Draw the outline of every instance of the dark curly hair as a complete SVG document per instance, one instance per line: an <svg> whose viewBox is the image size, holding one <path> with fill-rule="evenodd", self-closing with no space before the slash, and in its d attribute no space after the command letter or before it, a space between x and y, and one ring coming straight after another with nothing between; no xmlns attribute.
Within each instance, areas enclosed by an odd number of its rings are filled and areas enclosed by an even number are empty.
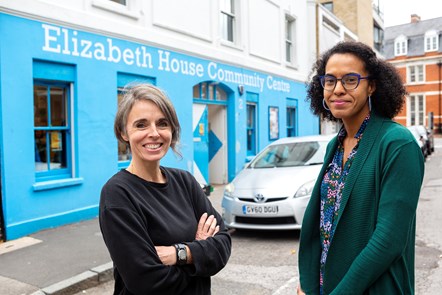
<svg viewBox="0 0 442 295"><path fill-rule="evenodd" d="M372 109L376 111L379 115L392 119L401 111L404 103L404 98L407 93L404 86L401 78L395 67L389 63L378 58L373 50L368 46L360 42L348 41L344 41L337 44L333 47L325 52L321 56L312 67L311 80L307 85L307 94L306 101L310 101L310 107L313 113L331 121L340 121L331 114L331 112L323 108L323 88L318 77L324 75L327 62L332 55L337 54L352 54L360 59L364 64L370 78L375 83L376 87L375 91L371 96L371 101Z"/></svg>

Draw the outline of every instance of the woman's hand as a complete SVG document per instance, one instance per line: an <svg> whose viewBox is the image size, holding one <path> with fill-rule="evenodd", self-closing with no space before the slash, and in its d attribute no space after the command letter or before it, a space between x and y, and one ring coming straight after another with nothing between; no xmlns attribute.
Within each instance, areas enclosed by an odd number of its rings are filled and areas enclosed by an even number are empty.
<svg viewBox="0 0 442 295"><path fill-rule="evenodd" d="M213 237L215 234L219 232L219 225L217 225L217 221L214 215L210 215L209 217L207 213L204 213L201 217L199 221L197 231L195 237L196 240L205 240L209 237Z"/></svg>
<svg viewBox="0 0 442 295"><path fill-rule="evenodd" d="M305 295L305 294L302 290L300 285L298 282L297 289L297 295Z"/></svg>
<svg viewBox="0 0 442 295"><path fill-rule="evenodd" d="M219 226L217 225L217 221L213 215L208 216L205 212L201 217L199 221L197 231L195 237L196 240L205 240L209 237L214 236L219 230ZM174 246L154 246L161 261L165 265L174 265L177 263L176 250ZM187 258L187 264L192 263L192 256L190 250L186 244Z"/></svg>
<svg viewBox="0 0 442 295"><path fill-rule="evenodd" d="M155 246L155 248L159 257L161 261L164 265L175 265L177 261L177 257L176 250L174 246Z"/></svg>

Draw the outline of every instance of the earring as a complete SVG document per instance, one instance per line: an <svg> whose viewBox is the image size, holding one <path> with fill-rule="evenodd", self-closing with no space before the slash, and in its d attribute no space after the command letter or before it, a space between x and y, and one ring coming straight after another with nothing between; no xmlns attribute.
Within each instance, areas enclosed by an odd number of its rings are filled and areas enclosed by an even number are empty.
<svg viewBox="0 0 442 295"><path fill-rule="evenodd" d="M328 109L325 102L325 99L323 99L323 103L322 101L324 109L327 109L325 110L330 111L329 107Z"/></svg>
<svg viewBox="0 0 442 295"><path fill-rule="evenodd" d="M372 108L371 99L371 95L369 95L368 98L369 111L371 112Z"/></svg>

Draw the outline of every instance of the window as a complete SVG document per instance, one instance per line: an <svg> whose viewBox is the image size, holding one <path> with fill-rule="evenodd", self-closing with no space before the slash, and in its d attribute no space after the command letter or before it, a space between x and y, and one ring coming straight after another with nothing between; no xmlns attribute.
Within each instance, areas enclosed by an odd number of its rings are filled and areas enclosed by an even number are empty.
<svg viewBox="0 0 442 295"><path fill-rule="evenodd" d="M435 30L431 30L433 31L426 32L425 37L425 50L426 52L431 51L437 51L439 46L438 45L438 41L439 37L436 31Z"/></svg>
<svg viewBox="0 0 442 295"><path fill-rule="evenodd" d="M297 119L296 115L297 109L297 99L291 98L287 98L286 101L286 119L287 137L293 137L297 135Z"/></svg>
<svg viewBox="0 0 442 295"><path fill-rule="evenodd" d="M285 46L286 44L286 62L293 64L295 63L295 33L295 20L292 16L286 15L285 23L286 37Z"/></svg>
<svg viewBox="0 0 442 295"><path fill-rule="evenodd" d="M407 47L407 40L405 36L403 34L395 39L394 48L395 52L395 56L397 56L406 55L407 53L408 48Z"/></svg>
<svg viewBox="0 0 442 295"><path fill-rule="evenodd" d="M384 32L379 26L375 25L374 26L373 30L374 36L374 45L375 49L379 51L380 53L382 50L382 44L384 37Z"/></svg>
<svg viewBox="0 0 442 295"><path fill-rule="evenodd" d="M227 99L227 95L225 91L217 85L219 84L215 82L203 82L198 84L193 87L193 98L196 99L215 101L226 101Z"/></svg>
<svg viewBox="0 0 442 295"><path fill-rule="evenodd" d="M287 137L292 137L296 136L296 108L294 107L289 106L288 108L287 106Z"/></svg>
<svg viewBox="0 0 442 295"><path fill-rule="evenodd" d="M332 2L327 2L321 3L324 7L325 8L331 12L333 13L333 2L331 1Z"/></svg>
<svg viewBox="0 0 442 295"><path fill-rule="evenodd" d="M126 0L109 0L111 1L122 5L126 5Z"/></svg>
<svg viewBox="0 0 442 295"><path fill-rule="evenodd" d="M250 156L256 155L256 104L254 103L249 103L248 101L247 106L247 155Z"/></svg>
<svg viewBox="0 0 442 295"><path fill-rule="evenodd" d="M89 0L92 7L107 11L115 14L127 17L131 19L138 20L141 16L139 2L142 1L134 0Z"/></svg>
<svg viewBox="0 0 442 295"><path fill-rule="evenodd" d="M123 91L125 86L132 84L143 83L147 83L155 85L155 79L148 77L130 74L124 73L118 73L117 78L117 101L119 105L124 95ZM128 167L132 158L131 153L129 146L118 141L118 169L124 169Z"/></svg>
<svg viewBox="0 0 442 295"><path fill-rule="evenodd" d="M424 96L422 95L410 95L409 100L409 125L424 125Z"/></svg>
<svg viewBox="0 0 442 295"><path fill-rule="evenodd" d="M71 177L71 142L70 133L71 129L69 117L69 84L58 82L45 82L38 80L34 80L34 129L35 151L35 169L37 178L48 180L58 179Z"/></svg>
<svg viewBox="0 0 442 295"><path fill-rule="evenodd" d="M327 28L333 31L338 34L340 34L340 27L332 20L324 16L323 16L322 20L322 24Z"/></svg>
<svg viewBox="0 0 442 295"><path fill-rule="evenodd" d="M412 66L409 66L408 69L408 79L409 83L414 83L423 82L424 80L424 69L423 65L416 65Z"/></svg>
<svg viewBox="0 0 442 295"><path fill-rule="evenodd" d="M258 105L259 95L255 93L246 92L246 105L247 111L246 109L247 120L246 124L247 152L247 156L255 156L258 150L257 142L258 128L257 122L258 110L257 111Z"/></svg>
<svg viewBox="0 0 442 295"><path fill-rule="evenodd" d="M220 11L221 13L220 18L221 36L223 39L234 43L236 38L235 33L236 27L235 4L235 0L220 0Z"/></svg>
<svg viewBox="0 0 442 295"><path fill-rule="evenodd" d="M75 84L76 74L76 70L75 66L38 60L33 60L33 79L34 135L34 153L36 184L34 184L34 190L52 188L52 185L46 185L48 181L59 180L63 181L65 185L73 185L81 182L79 178L75 179L74 144L74 130L72 125L74 121L72 112L73 112L74 99L72 93Z"/></svg>

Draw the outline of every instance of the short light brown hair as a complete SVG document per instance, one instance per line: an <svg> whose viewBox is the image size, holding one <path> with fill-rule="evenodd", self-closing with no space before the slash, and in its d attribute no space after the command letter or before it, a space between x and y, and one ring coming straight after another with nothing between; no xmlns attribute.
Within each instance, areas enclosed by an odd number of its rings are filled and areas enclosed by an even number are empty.
<svg viewBox="0 0 442 295"><path fill-rule="evenodd" d="M175 154L181 157L181 154L178 148L180 137L180 132L181 128L177 116L175 109L171 101L163 91L157 87L146 83L141 84L130 84L125 87L123 91L123 97L118 106L118 110L114 122L114 132L118 141L126 145L130 148L129 142L124 139L123 136L127 136L126 126L129 114L134 104L138 101L152 101L162 112L171 125L172 133L171 147Z"/></svg>

